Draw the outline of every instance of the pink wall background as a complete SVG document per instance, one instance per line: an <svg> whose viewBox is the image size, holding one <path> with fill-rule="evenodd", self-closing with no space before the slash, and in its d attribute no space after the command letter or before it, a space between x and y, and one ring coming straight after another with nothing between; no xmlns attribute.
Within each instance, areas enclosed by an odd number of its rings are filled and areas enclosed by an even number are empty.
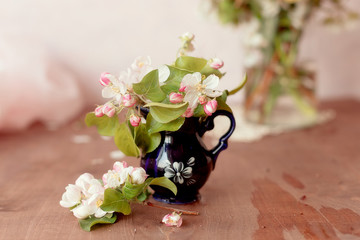
<svg viewBox="0 0 360 240"><path fill-rule="evenodd" d="M104 71L116 73L127 68L136 56L143 55L151 56L154 66L172 62L179 46L178 36L187 31L195 33L197 49L194 55L209 57L218 57L223 59L225 63L224 69L227 73L221 84L221 88L233 88L238 84L244 73L242 65L241 32L238 28L221 26L214 16L205 16L203 9L205 0L185 0L179 1L159 0L155 1L145 0L128 1L112 0L101 1L97 0L18 0L14 1L0 0L1 5L0 12L0 81L2 85L0 89L0 129L8 126L1 119L15 111L7 106L16 105L17 101L8 101L9 95L30 98L39 98L33 104L45 101L50 105L55 97L55 106L69 114L62 120L65 121L88 104L101 103L101 88L97 81L100 73ZM360 98L360 24L355 30L335 35L322 27L315 19L307 29L303 44L302 58L314 59L314 65L318 71L318 95L320 99L346 98L353 97ZM56 117L50 118L47 108L40 118L41 112L34 114L35 118L46 121L57 121ZM348 4L360 12L360 0L348 0ZM241 102L241 95L232 98L231 102ZM7 65L12 65L13 72L9 75ZM44 67L47 62L52 62L51 67ZM45 82L48 76L52 85ZM36 83L41 87L31 89ZM43 83L38 78L39 74L43 77ZM31 95L23 93L30 90ZM30 109L37 107L30 104Z"/></svg>

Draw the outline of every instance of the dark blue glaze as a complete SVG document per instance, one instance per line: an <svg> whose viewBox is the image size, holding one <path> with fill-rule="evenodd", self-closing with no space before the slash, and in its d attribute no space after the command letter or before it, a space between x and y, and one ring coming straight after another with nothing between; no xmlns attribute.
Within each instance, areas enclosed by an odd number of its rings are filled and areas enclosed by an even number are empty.
<svg viewBox="0 0 360 240"><path fill-rule="evenodd" d="M192 117L186 119L184 125L177 132L161 132L161 142L158 148L152 152L145 155L141 160L141 165L150 177L161 177L165 175L176 184L178 191L176 196L170 191L164 188L157 186L151 186L155 192L154 198L159 201L176 204L181 204L193 202L197 200L199 196L198 190L204 185L215 166L219 153L227 148L228 144L227 142L235 128L235 120L232 113L223 110L219 110L207 118L203 123L199 123L199 118ZM218 144L212 150L207 150L202 140L204 133L214 128L214 118L220 115L227 116L231 122L229 130L221 137Z"/></svg>

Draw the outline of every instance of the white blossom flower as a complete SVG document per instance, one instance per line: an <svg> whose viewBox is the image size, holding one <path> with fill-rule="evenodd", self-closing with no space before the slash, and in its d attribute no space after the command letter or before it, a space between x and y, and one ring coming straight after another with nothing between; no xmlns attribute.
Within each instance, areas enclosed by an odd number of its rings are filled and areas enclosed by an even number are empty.
<svg viewBox="0 0 360 240"><path fill-rule="evenodd" d="M209 76L203 81L201 81L202 79L201 73L197 72L196 73L190 74L185 75L183 79L182 78L181 86L179 90L179 91L183 91L185 92L184 101L189 103L189 108L194 109L196 108L199 102L199 96L204 95L211 97L217 97L223 94L222 93L221 91L215 90L217 87L219 83L219 77L213 74Z"/></svg>
<svg viewBox="0 0 360 240"><path fill-rule="evenodd" d="M84 219L92 215L94 215L96 218L100 218L104 216L107 212L102 210L100 207L102 204L104 199L104 195L102 194L93 194L92 196L87 199L82 201L82 203L75 208L71 210L73 212L74 216L80 219Z"/></svg>
<svg viewBox="0 0 360 240"><path fill-rule="evenodd" d="M128 167L128 163L124 161L121 162L117 161L113 164L113 170L117 171L115 172L120 172L124 170L124 169Z"/></svg>
<svg viewBox="0 0 360 240"><path fill-rule="evenodd" d="M90 186L90 181L94 179L95 179L93 175L89 173L85 173L81 175L80 175L75 182L75 185L81 188L81 190L87 190Z"/></svg>
<svg viewBox="0 0 360 240"><path fill-rule="evenodd" d="M81 188L78 186L71 184L69 184L66 188L65 187L66 191L62 196L62 200L60 202L60 204L62 207L69 208L73 207L81 202Z"/></svg>
<svg viewBox="0 0 360 240"><path fill-rule="evenodd" d="M130 174L131 178L131 182L134 184L140 184L144 183L145 180L148 176L143 168L139 167L138 168L134 168L131 172Z"/></svg>
<svg viewBox="0 0 360 240"><path fill-rule="evenodd" d="M126 93L127 89L126 84L122 81L114 76L113 76L109 78L109 79L111 83L104 87L102 91L102 96L105 98L114 98L118 101L120 101L123 95ZM122 79L126 76L122 76L121 74L120 78Z"/></svg>

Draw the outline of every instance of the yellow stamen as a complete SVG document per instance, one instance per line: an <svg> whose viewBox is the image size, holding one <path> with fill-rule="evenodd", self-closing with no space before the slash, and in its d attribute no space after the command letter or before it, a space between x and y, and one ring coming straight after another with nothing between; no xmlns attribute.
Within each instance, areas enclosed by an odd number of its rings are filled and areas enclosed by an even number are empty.
<svg viewBox="0 0 360 240"><path fill-rule="evenodd" d="M99 207L103 204L103 200L99 199L98 199L96 203L96 206Z"/></svg>

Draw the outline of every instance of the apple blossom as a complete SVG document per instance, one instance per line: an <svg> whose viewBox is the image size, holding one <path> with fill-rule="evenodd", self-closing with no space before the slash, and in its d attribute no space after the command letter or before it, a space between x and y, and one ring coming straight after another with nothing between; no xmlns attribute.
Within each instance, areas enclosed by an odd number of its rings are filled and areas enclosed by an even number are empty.
<svg viewBox="0 0 360 240"><path fill-rule="evenodd" d="M113 165L113 170L117 172L121 172L123 170L128 167L128 163L124 161L122 162L116 161Z"/></svg>
<svg viewBox="0 0 360 240"><path fill-rule="evenodd" d="M102 109L103 113L109 117L113 117L114 116L116 112L116 108L114 104L110 103L106 103L103 107Z"/></svg>
<svg viewBox="0 0 360 240"><path fill-rule="evenodd" d="M104 188L115 188L119 187L125 182L126 178L124 179L120 173L113 170L108 170L108 172L103 175L102 179L104 184Z"/></svg>
<svg viewBox="0 0 360 240"><path fill-rule="evenodd" d="M209 61L210 63L210 67L214 69L219 69L223 67L224 63L221 59L217 58L213 58Z"/></svg>
<svg viewBox="0 0 360 240"><path fill-rule="evenodd" d="M194 113L194 109L190 108L187 108L183 115L182 116L182 117L186 117L187 118L192 117Z"/></svg>
<svg viewBox="0 0 360 240"><path fill-rule="evenodd" d="M204 110L207 115L210 116L216 111L217 107L218 104L216 100L214 100L216 99L212 100L208 102L204 105Z"/></svg>
<svg viewBox="0 0 360 240"><path fill-rule="evenodd" d="M134 184L140 184L144 183L145 180L148 176L143 168L139 167L136 167L138 168L134 168L131 172L130 174L131 180L131 182Z"/></svg>
<svg viewBox="0 0 360 240"><path fill-rule="evenodd" d="M221 91L215 90L219 83L219 77L213 74L209 76L203 81L202 82L202 77L201 73L197 72L196 72L192 74L188 74L183 77L181 84L181 88L185 87L184 92L185 90L185 94L184 101L189 103L189 108L195 109L199 102L198 96L205 95L211 97L217 97L223 94L222 93Z"/></svg>
<svg viewBox="0 0 360 240"><path fill-rule="evenodd" d="M140 56L136 58L132 64L131 67L132 70L139 72L147 68L151 65L151 58L148 56Z"/></svg>
<svg viewBox="0 0 360 240"><path fill-rule="evenodd" d="M95 179L93 175L89 173L85 173L81 175L80 175L75 182L75 185L81 188L81 190L86 190L88 189L90 185L90 181L94 179Z"/></svg>
<svg viewBox="0 0 360 240"><path fill-rule="evenodd" d="M122 99L122 102L123 106L124 106L129 108L134 106L135 105L137 101L135 97L130 94L125 94Z"/></svg>
<svg viewBox="0 0 360 240"><path fill-rule="evenodd" d="M94 112L96 117L102 117L104 115L103 110L103 106L99 106L95 108Z"/></svg>
<svg viewBox="0 0 360 240"><path fill-rule="evenodd" d="M194 34L189 32L185 32L180 38L184 41L189 41L193 40L195 36L194 35Z"/></svg>
<svg viewBox="0 0 360 240"><path fill-rule="evenodd" d="M169 100L170 102L175 104L178 103L182 102L184 98L184 96L180 93L173 92L169 94Z"/></svg>
<svg viewBox="0 0 360 240"><path fill-rule="evenodd" d="M71 184L69 184L66 188L65 187L66 191L62 196L62 200L60 202L60 204L62 207L69 208L73 207L81 202L81 188L78 186Z"/></svg>
<svg viewBox="0 0 360 240"><path fill-rule="evenodd" d="M110 85L111 84L112 84L110 79L115 77L113 76L109 73L105 72L104 71L101 75L101 76L99 81L101 85L105 87Z"/></svg>
<svg viewBox="0 0 360 240"><path fill-rule="evenodd" d="M179 214L175 212L173 212L173 213L165 215L162 220L163 223L167 226L173 226L180 227L182 224L182 219L181 214Z"/></svg>
<svg viewBox="0 0 360 240"><path fill-rule="evenodd" d="M104 215L108 213L104 211L99 207L102 205L104 199L104 195L102 194L93 194L92 196L87 199L82 201L82 203L70 211L72 211L74 215L74 216L80 219L84 219L92 215L93 215L97 218L100 218L104 216Z"/></svg>
<svg viewBox="0 0 360 240"><path fill-rule="evenodd" d="M139 126L141 121L141 118L138 116L134 114L131 114L130 117L130 124L135 127Z"/></svg>
<svg viewBox="0 0 360 240"><path fill-rule="evenodd" d="M114 98L114 96L117 101L120 101L122 96L126 93L127 88L125 83L122 78L122 80L120 80L114 76L110 74L106 75L111 83L105 86L102 91L102 96L105 98Z"/></svg>
<svg viewBox="0 0 360 240"><path fill-rule="evenodd" d="M202 105L206 103L208 99L207 98L206 96L202 95L201 96L200 95L198 99L200 104Z"/></svg>

